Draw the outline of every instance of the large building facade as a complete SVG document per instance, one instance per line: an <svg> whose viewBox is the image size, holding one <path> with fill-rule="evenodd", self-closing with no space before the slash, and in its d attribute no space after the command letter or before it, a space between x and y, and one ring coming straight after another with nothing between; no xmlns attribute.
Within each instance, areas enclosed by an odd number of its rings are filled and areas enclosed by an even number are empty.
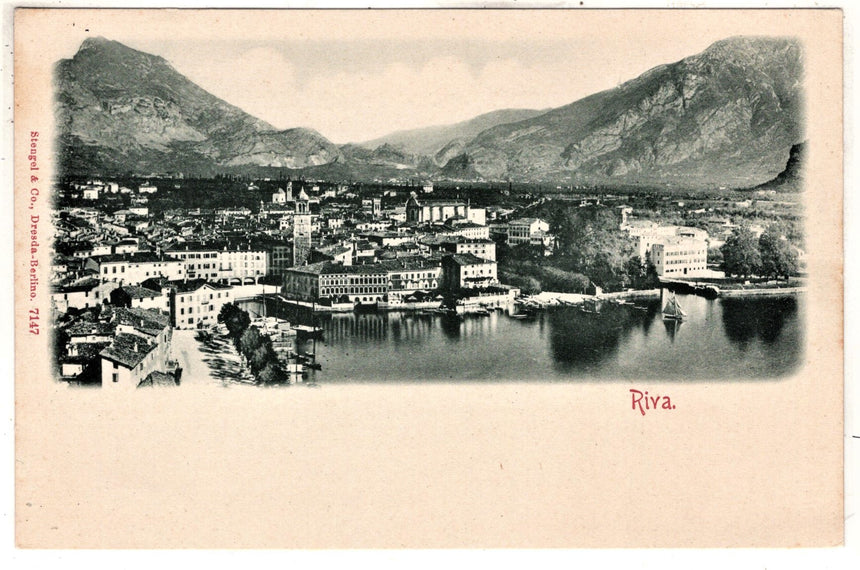
<svg viewBox="0 0 860 570"><path fill-rule="evenodd" d="M177 244L168 250L170 256L180 260L185 268L181 277L193 280L198 279L213 281L232 282L236 284L255 281L268 273L270 252L263 245L248 243L235 243L204 244L193 242ZM167 276L171 280L175 280L179 277Z"/></svg>
<svg viewBox="0 0 860 570"><path fill-rule="evenodd" d="M150 278L163 277L170 279L183 279L185 275L185 269L182 261L174 257L147 252L140 252L128 254L115 254L96 257L88 259L85 268L97 271L101 282L113 282L121 284L138 284Z"/></svg>
<svg viewBox="0 0 860 570"><path fill-rule="evenodd" d="M707 241L685 237L670 237L652 245L650 258L659 276L672 277L679 277L702 276L707 274Z"/></svg>
<svg viewBox="0 0 860 570"><path fill-rule="evenodd" d="M442 223L452 218L459 217L468 219L468 205L464 202L460 201L442 200L420 200L414 195L406 202L406 216L407 222L416 223Z"/></svg>

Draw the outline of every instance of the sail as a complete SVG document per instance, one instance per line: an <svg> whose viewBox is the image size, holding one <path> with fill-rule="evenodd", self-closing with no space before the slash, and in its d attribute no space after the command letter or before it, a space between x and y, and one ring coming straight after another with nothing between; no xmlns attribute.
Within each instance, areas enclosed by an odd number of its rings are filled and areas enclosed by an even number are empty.
<svg viewBox="0 0 860 570"><path fill-rule="evenodd" d="M686 314L677 302L676 298L673 293L671 299L670 297L663 309L664 316L675 318L680 318L687 315Z"/></svg>

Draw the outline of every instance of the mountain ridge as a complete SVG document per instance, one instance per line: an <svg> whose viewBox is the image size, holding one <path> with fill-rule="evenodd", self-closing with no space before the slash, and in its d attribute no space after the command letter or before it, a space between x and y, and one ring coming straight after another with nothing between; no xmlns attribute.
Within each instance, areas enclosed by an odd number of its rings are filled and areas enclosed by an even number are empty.
<svg viewBox="0 0 860 570"><path fill-rule="evenodd" d="M266 165L294 167L311 166L333 161L341 155L338 147L311 129L299 128L280 130L209 93L180 74L164 58L135 50L118 42L101 38L87 38L73 58L58 61L54 69L58 103L55 115L61 131L61 164L64 171L88 170L74 158L82 153L95 157L97 168L121 171L161 170L162 163L185 163L200 169L213 171L220 167L242 165Z"/></svg>
<svg viewBox="0 0 860 570"><path fill-rule="evenodd" d="M301 127L280 130L205 91L178 72L164 59L104 38L87 38L73 58L60 60L55 67L61 170L68 174L149 172L209 175L238 168L273 167L312 172L327 172L350 179L428 178L439 179L641 185L698 188L723 186L752 188L775 178L786 166L792 147L805 140L802 47L792 38L735 37L716 42L701 53L655 67L621 85L552 109L501 109L457 123L400 131L363 143L337 146L313 129Z"/></svg>
<svg viewBox="0 0 860 570"><path fill-rule="evenodd" d="M634 182L661 183L676 181L694 185L708 184L709 180L744 185L759 184L781 171L791 146L803 140L802 64L800 43L788 38L759 38L739 37L717 42L701 53L670 64L657 66L613 89L600 92L526 120L496 126L479 134L461 150L473 158L478 172L489 178L509 178L516 174L531 179L561 179L574 182Z"/></svg>

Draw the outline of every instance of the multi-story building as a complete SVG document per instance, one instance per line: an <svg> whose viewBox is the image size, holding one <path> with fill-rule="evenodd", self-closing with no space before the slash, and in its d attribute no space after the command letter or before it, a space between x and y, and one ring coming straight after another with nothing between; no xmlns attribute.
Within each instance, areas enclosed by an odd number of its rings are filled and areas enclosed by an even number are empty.
<svg viewBox="0 0 860 570"><path fill-rule="evenodd" d="M701 276L707 274L707 241L688 237L667 237L660 242L652 245L650 258L659 276L674 277Z"/></svg>
<svg viewBox="0 0 860 570"><path fill-rule="evenodd" d="M212 281L232 282L240 284L249 281L254 281L268 273L270 253L265 245L247 242L231 244L221 242L208 244L197 242L186 242L171 247L166 251L172 256L180 260L184 264L185 272L184 277L191 279L202 279Z"/></svg>
<svg viewBox="0 0 860 570"><path fill-rule="evenodd" d="M102 282L112 281L121 284L138 284L147 279L155 277L165 277L169 279L183 279L185 275L185 269L182 261L173 257L151 252L136 252L138 253L114 254L94 257L87 260L84 268L96 271Z"/></svg>
<svg viewBox="0 0 860 570"><path fill-rule="evenodd" d="M497 284L497 262L477 257L468 253L466 254L453 254L443 256L442 261L443 288L450 290L483 287Z"/></svg>
<svg viewBox="0 0 860 570"><path fill-rule="evenodd" d="M73 308L81 310L94 307L103 303L105 299L109 297L110 292L119 285L114 282L102 282L96 279L73 285L52 287L51 294L51 302L54 309L64 313Z"/></svg>
<svg viewBox="0 0 860 570"><path fill-rule="evenodd" d="M423 257L412 257L390 260L381 262L387 270L388 302L393 305L401 303L410 295L418 291L433 291L440 287L442 279L442 266L438 257L427 258Z"/></svg>
<svg viewBox="0 0 860 570"><path fill-rule="evenodd" d="M442 239L435 244L430 245L431 251L438 251L459 254L472 254L479 258L496 261L496 246L495 242L489 239L471 239L459 236Z"/></svg>
<svg viewBox="0 0 860 570"><path fill-rule="evenodd" d="M127 390L136 388L143 383L151 373L167 370L172 336L172 332L167 316L153 310L120 308L115 310L110 321L115 327L115 335L111 344L100 353L102 389Z"/></svg>
<svg viewBox="0 0 860 570"><path fill-rule="evenodd" d="M232 286L209 282L203 279L172 281L163 284L163 290L169 299L170 313L170 321L173 327L179 329L191 329L215 325L219 314L224 304L233 302L234 298Z"/></svg>
<svg viewBox="0 0 860 570"><path fill-rule="evenodd" d="M637 254L643 261L648 260L654 263L651 254L653 245L663 242L670 238L679 237L700 240L709 240L708 232L698 228L679 226L661 226L654 222L647 220L630 220L623 227L637 242Z"/></svg>
<svg viewBox="0 0 860 570"><path fill-rule="evenodd" d="M469 222L452 225L445 225L442 230L435 233L439 237L454 237L459 236L468 239L489 239L490 229L488 226L479 225Z"/></svg>
<svg viewBox="0 0 860 570"><path fill-rule="evenodd" d="M459 216L468 219L468 206L465 202L457 200L420 200L413 194L406 203L406 218L408 222L415 223L432 223L436 222L441 223L451 218Z"/></svg>
<svg viewBox="0 0 860 570"><path fill-rule="evenodd" d="M371 304L383 301L388 291L387 280L387 270L380 264L354 265L348 266L327 262L320 262L287 270L284 279L284 294L290 298L306 301L316 301L323 298L339 298L348 297L350 302Z"/></svg>
<svg viewBox="0 0 860 570"><path fill-rule="evenodd" d="M326 298L341 300L348 299L351 303L372 304L382 302L398 304L406 297L417 291L431 291L439 288L441 281L441 267L439 258L414 257L381 261L373 264L346 266L330 262L323 262L290 269L285 276L283 292L287 297L307 301L314 301Z"/></svg>
<svg viewBox="0 0 860 570"><path fill-rule="evenodd" d="M549 228L549 224L544 220L537 218L520 218L508 222L506 227L507 241L510 246L526 244L536 246L544 246L548 236Z"/></svg>
<svg viewBox="0 0 860 570"><path fill-rule="evenodd" d="M362 199L362 212L376 218L380 216L382 211L382 203L381 198L377 197L371 197Z"/></svg>

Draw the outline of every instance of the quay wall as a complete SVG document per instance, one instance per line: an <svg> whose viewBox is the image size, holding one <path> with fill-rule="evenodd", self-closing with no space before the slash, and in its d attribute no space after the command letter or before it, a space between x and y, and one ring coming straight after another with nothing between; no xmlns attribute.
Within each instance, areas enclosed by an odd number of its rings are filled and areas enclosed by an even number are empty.
<svg viewBox="0 0 860 570"><path fill-rule="evenodd" d="M648 289L646 290L637 290L625 291L610 293L603 293L597 297L600 299L631 299L654 298L660 297L660 289Z"/></svg>
<svg viewBox="0 0 860 570"><path fill-rule="evenodd" d="M724 289L720 291L720 297L737 297L760 296L792 296L807 292L807 287L794 287L792 288L770 288L730 289Z"/></svg>

